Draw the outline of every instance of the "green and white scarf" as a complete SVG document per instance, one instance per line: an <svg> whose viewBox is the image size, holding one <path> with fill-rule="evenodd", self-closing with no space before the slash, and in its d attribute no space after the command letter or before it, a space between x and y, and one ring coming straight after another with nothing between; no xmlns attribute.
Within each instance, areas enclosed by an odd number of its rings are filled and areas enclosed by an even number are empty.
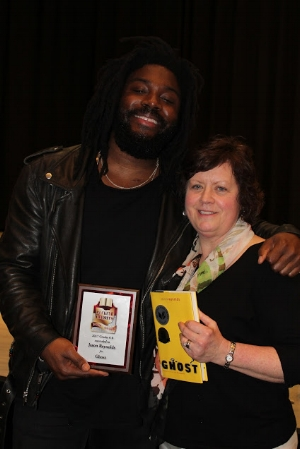
<svg viewBox="0 0 300 449"><path fill-rule="evenodd" d="M220 275L233 264L240 254L248 245L254 235L250 225L239 218L233 228L227 233L222 241L206 258L200 265L192 262L199 260L202 253L199 236L195 238L190 252L183 263L181 267L177 270L176 274L183 277L176 290L187 290L200 292L204 289Z"/></svg>
<svg viewBox="0 0 300 449"><path fill-rule="evenodd" d="M239 218L235 225L225 236L223 240L206 258L199 267L199 261L202 253L198 234L194 241L190 252L181 266L173 276L180 277L181 280L176 290L187 290L199 292L203 290L235 262L249 244L254 235L250 225ZM163 379L160 373L154 363L153 372L153 377L151 383L153 396L160 400L164 391L167 379ZM157 346L154 352L154 358L157 358Z"/></svg>

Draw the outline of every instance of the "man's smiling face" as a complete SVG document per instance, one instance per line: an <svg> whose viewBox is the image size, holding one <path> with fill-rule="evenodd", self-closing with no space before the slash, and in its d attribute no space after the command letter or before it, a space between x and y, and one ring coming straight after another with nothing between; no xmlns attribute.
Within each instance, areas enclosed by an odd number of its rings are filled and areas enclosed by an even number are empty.
<svg viewBox="0 0 300 449"><path fill-rule="evenodd" d="M146 65L131 74L126 81L120 102L120 107L118 117L116 121L114 131L116 142L122 150L127 152L136 157L146 158L153 158L157 157L163 148L170 140L174 134L176 127L180 106L180 91L176 77L171 71L164 67L159 65ZM138 146L139 148L133 149Z"/></svg>

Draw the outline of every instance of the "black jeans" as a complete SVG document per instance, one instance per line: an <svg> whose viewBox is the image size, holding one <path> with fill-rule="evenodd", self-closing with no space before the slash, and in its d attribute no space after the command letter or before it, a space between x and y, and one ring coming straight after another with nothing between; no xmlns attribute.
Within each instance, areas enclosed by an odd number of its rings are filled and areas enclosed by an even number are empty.
<svg viewBox="0 0 300 449"><path fill-rule="evenodd" d="M28 407L24 407L18 402L14 406L13 426L12 430L13 436L13 444L12 449L156 449L149 440L145 430L142 427L138 428L118 429L117 427L110 429L98 428L100 429L88 429L70 425L66 416L62 413L55 413L51 412L34 410Z"/></svg>

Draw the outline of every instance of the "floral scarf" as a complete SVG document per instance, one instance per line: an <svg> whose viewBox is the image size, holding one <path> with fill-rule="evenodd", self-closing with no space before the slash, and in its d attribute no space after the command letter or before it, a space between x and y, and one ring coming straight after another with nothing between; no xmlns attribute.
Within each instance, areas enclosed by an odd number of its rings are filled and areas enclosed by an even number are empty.
<svg viewBox="0 0 300 449"><path fill-rule="evenodd" d="M243 250L247 247L254 235L250 225L239 218L233 228L226 234L224 239L206 258L199 267L201 252L201 247L198 234L192 245L190 252L181 266L174 274L173 277L179 278L179 284L176 290L186 290L200 292L203 290L219 276L235 262ZM154 367L153 372L153 377L151 382L153 399L160 400L164 391L167 379L162 378L158 368ZM154 352L154 357L158 366L158 358L157 347Z"/></svg>
<svg viewBox="0 0 300 449"><path fill-rule="evenodd" d="M174 276L178 276L182 278L176 290L187 290L200 292L204 289L228 268L232 265L239 255L252 239L254 235L250 225L239 218L234 227L228 232L223 240L206 258L199 267L199 261L202 253L198 234L194 241L190 252L181 266L176 272Z"/></svg>

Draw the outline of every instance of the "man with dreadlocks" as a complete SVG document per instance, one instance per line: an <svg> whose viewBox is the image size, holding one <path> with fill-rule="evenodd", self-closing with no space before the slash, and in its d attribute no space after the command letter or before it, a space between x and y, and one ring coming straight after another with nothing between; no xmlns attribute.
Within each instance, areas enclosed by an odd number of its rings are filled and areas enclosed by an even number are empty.
<svg viewBox="0 0 300 449"><path fill-rule="evenodd" d="M167 261L178 268L184 255L189 249L195 235L174 196L176 174L187 147L191 127L194 123L198 92L202 83L197 70L187 61L179 57L171 47L159 38L149 37L141 39L131 52L106 64L100 72L96 91L88 106L83 125L82 144L71 148L54 147L27 157L12 198L6 228L0 244L0 291L2 316L14 338L8 375L2 393L1 407L8 409L13 402L13 448L24 449L106 449L113 448L150 449L154 446L148 438L148 400L155 342L149 295L150 288L163 287L156 279L168 279L174 272ZM140 290L140 299L132 374L107 373L93 369L71 344L79 283L101 285ZM266 242L261 258L268 256L277 271L292 275L299 271L299 239L291 234L277 234L284 231L297 233L292 226L279 227L260 222L254 231L267 237L277 232L272 241ZM2 449L4 444L5 413L2 414Z"/></svg>

